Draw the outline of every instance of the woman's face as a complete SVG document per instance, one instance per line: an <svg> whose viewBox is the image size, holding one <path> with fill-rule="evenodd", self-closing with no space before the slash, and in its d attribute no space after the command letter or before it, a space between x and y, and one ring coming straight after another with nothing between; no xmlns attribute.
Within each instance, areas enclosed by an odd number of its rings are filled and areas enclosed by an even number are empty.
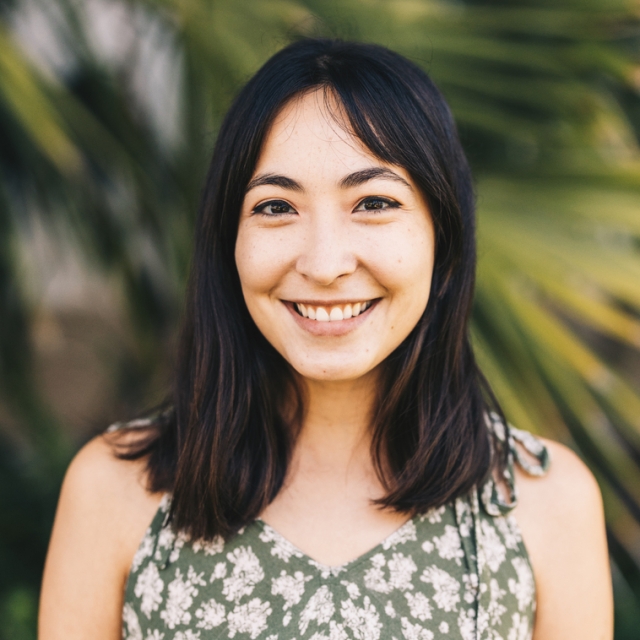
<svg viewBox="0 0 640 640"><path fill-rule="evenodd" d="M323 91L315 91L290 102L277 117L267 138L242 205L235 255L244 297L249 311L259 330L301 376L315 380L354 380L370 372L404 340L424 313L429 296L434 256L434 231L429 207L405 169L379 161L344 125L336 122L337 105L326 106Z"/></svg>

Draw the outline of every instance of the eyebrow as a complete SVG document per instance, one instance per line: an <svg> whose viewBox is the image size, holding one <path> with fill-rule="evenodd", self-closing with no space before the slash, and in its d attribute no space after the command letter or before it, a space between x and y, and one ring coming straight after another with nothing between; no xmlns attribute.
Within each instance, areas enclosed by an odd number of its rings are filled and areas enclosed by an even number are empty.
<svg viewBox="0 0 640 640"><path fill-rule="evenodd" d="M373 167L351 173L342 179L339 183L340 188L351 188L365 183L374 179L383 179L392 180L400 183L413 190L412 186L403 178L392 170L382 167ZM256 187L266 185L275 186L294 191L304 191L303 186L296 181L285 176L267 173L258 176L249 182L246 189L247 192Z"/></svg>

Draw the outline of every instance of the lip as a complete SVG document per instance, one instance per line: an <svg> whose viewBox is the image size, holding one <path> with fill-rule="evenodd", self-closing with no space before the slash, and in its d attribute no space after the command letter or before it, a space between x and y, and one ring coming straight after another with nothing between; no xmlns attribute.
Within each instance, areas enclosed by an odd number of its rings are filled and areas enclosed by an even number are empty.
<svg viewBox="0 0 640 640"><path fill-rule="evenodd" d="M301 316L296 310L294 306L294 302L282 300L282 302L291 314L298 325L303 329L316 336L339 336L344 335L352 331L366 321L371 312L377 305L381 298L373 299L371 306L357 316L352 318L335 321L321 322ZM331 303L312 301L306 302L296 300L296 303L324 306L347 304L353 301L350 300L343 302L331 301Z"/></svg>

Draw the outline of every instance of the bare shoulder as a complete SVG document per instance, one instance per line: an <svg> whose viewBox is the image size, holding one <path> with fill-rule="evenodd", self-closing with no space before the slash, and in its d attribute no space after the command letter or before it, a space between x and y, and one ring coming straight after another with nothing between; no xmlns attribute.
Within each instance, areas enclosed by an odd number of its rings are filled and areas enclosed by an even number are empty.
<svg viewBox="0 0 640 640"><path fill-rule="evenodd" d="M599 487L592 473L579 456L563 444L544 438L540 438L549 452L551 461L550 468L544 476L531 476L516 466L516 480L520 501L517 511L522 514L526 511L539 518L547 516L569 521L585 518L600 518L602 511L602 501Z"/></svg>
<svg viewBox="0 0 640 640"><path fill-rule="evenodd" d="M516 467L516 484L518 491L518 505L514 512L533 566L538 594L538 608L534 640L552 640L570 637L578 637L596 640L610 640L613 636L613 607L602 499L597 481L585 463L568 447L550 440L542 439L550 454L551 464L547 473L540 477L530 475Z"/></svg>
<svg viewBox="0 0 640 640"><path fill-rule="evenodd" d="M128 434L104 434L94 438L77 453L67 471L62 487L56 520L84 531L85 539L92 539L97 547L105 552L112 548L115 555L112 560L120 564L125 572L144 532L158 507L162 495L149 492L147 486L146 464L144 460L122 460L115 455L115 446L125 438L134 437Z"/></svg>
<svg viewBox="0 0 640 640"><path fill-rule="evenodd" d="M128 434L102 434L89 441L76 455L67 470L61 493L61 499L76 502L91 510L102 512L111 516L128 514L135 519L135 514L142 512L139 517L143 519L157 508L161 495L148 492L145 460L124 460L117 457L115 447L124 439L132 437Z"/></svg>
<svg viewBox="0 0 640 640"><path fill-rule="evenodd" d="M146 489L145 461L130 461L119 459L114 453L113 436L102 435L93 439L80 450L69 466L62 486L43 577L39 622L39 640L73 639L89 637L112 640L120 637L120 622L123 592L130 564L145 531L158 507L161 495L151 493Z"/></svg>

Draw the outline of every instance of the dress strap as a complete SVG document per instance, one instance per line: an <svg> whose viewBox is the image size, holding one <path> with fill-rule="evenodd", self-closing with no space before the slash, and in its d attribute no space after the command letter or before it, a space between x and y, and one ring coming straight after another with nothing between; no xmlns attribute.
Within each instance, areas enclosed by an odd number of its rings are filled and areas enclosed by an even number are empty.
<svg viewBox="0 0 640 640"><path fill-rule="evenodd" d="M549 452L540 440L529 433L504 424L496 413L486 415L487 426L500 445L506 447L507 461L505 469L498 477L494 474L481 486L471 491L469 495L457 498L455 504L456 519L466 557L469 574L466 585L465 600L476 603L476 609L472 616L463 621L467 632L465 638L476 640L486 640L495 582L490 568L492 544L496 535L493 522L501 529L512 516L507 516L517 503L514 468L517 463L528 475L543 476L550 466ZM507 500L499 490L498 484L507 495Z"/></svg>
<svg viewBox="0 0 640 640"><path fill-rule="evenodd" d="M127 421L120 421L112 423L105 431L107 433L111 433L126 429L142 429L153 426L155 424L160 423L170 418L175 410L173 406L169 406L156 411L146 416L137 418Z"/></svg>
<svg viewBox="0 0 640 640"><path fill-rule="evenodd" d="M530 433L516 428L510 425L506 427L499 416L495 413L491 413L486 416L487 425L498 441L507 446L507 464L498 480L493 473L482 487L480 493L480 500L485 511L490 515L496 517L508 514L517 504L517 489L515 485L514 469L516 464L528 474L534 476L542 476L546 474L551 462L548 449L539 439ZM508 498L506 501L499 489L499 485L505 489Z"/></svg>

